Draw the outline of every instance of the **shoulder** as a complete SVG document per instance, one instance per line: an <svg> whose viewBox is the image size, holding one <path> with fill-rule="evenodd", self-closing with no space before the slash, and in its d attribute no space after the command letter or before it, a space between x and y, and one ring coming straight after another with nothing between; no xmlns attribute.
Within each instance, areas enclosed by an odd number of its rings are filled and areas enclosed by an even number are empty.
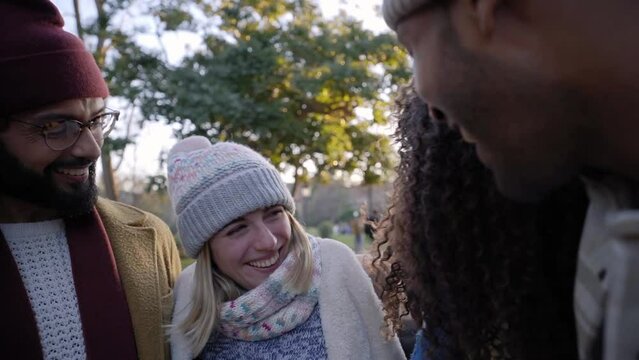
<svg viewBox="0 0 639 360"><path fill-rule="evenodd" d="M173 316L171 322L171 327L169 333L169 339L171 347L172 358L182 360L193 359L188 341L183 333L179 328L188 316L191 310L193 304L191 299L192 297L193 277L195 266L195 262L185 268L180 274L176 282L174 289L174 296L175 304L173 310Z"/></svg>
<svg viewBox="0 0 639 360"><path fill-rule="evenodd" d="M320 253L322 256L322 261L328 260L330 259L325 259L325 255L330 258L335 259L335 258L344 260L347 259L355 260L355 254L349 247L342 243L336 240L325 238L320 238L312 237L317 241L319 245Z"/></svg>
<svg viewBox="0 0 639 360"><path fill-rule="evenodd" d="M97 201L96 206L102 218L110 222L128 226L151 227L163 231L170 231L165 222L155 215L130 205L100 197Z"/></svg>
<svg viewBox="0 0 639 360"><path fill-rule="evenodd" d="M319 244L321 260L321 275L319 297L319 309L329 358L344 359L356 358L379 359L404 359L403 354L396 338L391 342L386 342L380 330L384 324L381 305L373 289L372 283L355 254L349 247L337 241L330 239L316 239Z"/></svg>
<svg viewBox="0 0 639 360"><path fill-rule="evenodd" d="M133 206L129 205L116 201L101 197L98 197L96 205L99 210L101 214L114 217L124 222L128 222L131 220L138 221L145 217L147 213L144 211Z"/></svg>
<svg viewBox="0 0 639 360"><path fill-rule="evenodd" d="M188 292L189 292L193 285L195 268L196 266L196 261L182 270L176 282L176 285L174 290L176 296L183 295Z"/></svg>
<svg viewBox="0 0 639 360"><path fill-rule="evenodd" d="M182 323L189 313L191 309L192 303L191 299L193 294L195 263L185 268L179 275L174 287L173 290L175 305L173 311L173 315L172 324L175 325Z"/></svg>
<svg viewBox="0 0 639 360"><path fill-rule="evenodd" d="M349 247L342 243L333 239L313 238L318 241L320 253L322 278L326 281L331 282L341 279L350 281L354 277L360 277L365 278L368 282L368 278L365 274L364 270L355 254Z"/></svg>
<svg viewBox="0 0 639 360"><path fill-rule="evenodd" d="M190 311L192 304L191 298L193 294L195 262L182 270L177 279L174 286L173 291L174 300L175 304L172 322L174 325L182 322L187 316Z"/></svg>

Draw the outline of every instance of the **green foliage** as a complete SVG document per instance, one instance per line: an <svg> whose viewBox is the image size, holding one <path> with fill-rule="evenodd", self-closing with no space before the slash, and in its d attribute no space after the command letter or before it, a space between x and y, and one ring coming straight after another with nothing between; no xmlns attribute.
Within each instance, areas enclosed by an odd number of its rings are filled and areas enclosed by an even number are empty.
<svg viewBox="0 0 639 360"><path fill-rule="evenodd" d="M197 1L190 7L199 11L203 18L219 20L219 31L211 31L209 23L195 24L191 17L175 14L164 18L179 19L169 27L179 27L182 20L205 35L206 49L186 58L181 65L156 76L146 76L144 84L154 88L139 99L144 113L148 119L177 123L180 137L198 134L217 140L231 140L249 145L267 157L282 170L293 169L297 181L304 182L313 166L323 178L340 171L351 173L359 170L368 184L383 180L392 163L392 151L387 136L369 132L371 125L385 125L389 106L387 93L409 78L405 55L389 34L376 35L362 28L362 24L344 16L331 21L322 18L313 3L303 0L222 0L218 2ZM372 108L372 118L363 118L356 113L357 108ZM132 68L132 72L145 74L140 69Z"/></svg>
<svg viewBox="0 0 639 360"><path fill-rule="evenodd" d="M192 264L196 261L195 260L191 258L184 256L182 257L181 258L181 263L182 269L183 269Z"/></svg>
<svg viewBox="0 0 639 360"><path fill-rule="evenodd" d="M294 170L296 185L308 182L312 170L317 169L317 179L329 179L339 173L359 173L367 184L383 181L392 165L393 154L388 137L378 132L371 132L371 127L386 125L391 93L409 77L406 55L390 34L376 34L363 28L361 23L343 15L331 20L322 18L314 2L306 0L96 0L97 18L81 27L109 83L112 95L120 97L142 110L143 116L138 124L151 120L177 124L177 136L200 134L216 140L231 140L249 145L267 157L282 170ZM150 50L139 45L139 36L160 38L164 33L179 30L192 32L202 37L205 48L188 56L177 66L168 65L166 50ZM120 152L133 140L124 138L108 140L105 150ZM148 189L162 189L162 183L155 180ZM131 8L137 14L143 14L144 19L131 18ZM359 109L369 109L369 115L362 116Z"/></svg>
<svg viewBox="0 0 639 360"><path fill-rule="evenodd" d="M156 54L142 49L134 39L144 31L134 27L127 32L120 28L131 7L146 6L139 10L147 14L152 14L151 9L160 8L170 8L172 0L157 0L145 1L123 0L96 0L93 4L97 15L95 19L84 24L81 23L82 16L80 4L76 2L74 12L78 34L90 47L98 65L102 70L109 85L111 95L125 98L132 106L138 106L140 101L152 91L147 85L153 83L154 78L162 76L163 63ZM113 174L112 153L122 157L125 147L133 142L129 135L130 124L126 124L127 131L124 136L117 138L112 136L106 139L102 151L102 174L104 190L104 195L112 199L117 199L118 195ZM168 22L160 17L158 25L163 21ZM185 21L184 17L178 21ZM160 36L158 31L155 36ZM166 24L164 28L170 27Z"/></svg>
<svg viewBox="0 0 639 360"><path fill-rule="evenodd" d="M333 223L330 221L325 221L321 223L320 223L318 227L318 232L320 237L324 238L328 238L332 237L333 233Z"/></svg>
<svg viewBox="0 0 639 360"><path fill-rule="evenodd" d="M332 237L333 239L341 242L348 246L353 250L355 246L355 238L353 234L333 234ZM310 227L306 229L308 233L314 236L320 236L317 228ZM369 238L364 236L364 248L370 246L371 242Z"/></svg>
<svg viewBox="0 0 639 360"><path fill-rule="evenodd" d="M149 193L151 192L166 193L168 189L166 176L162 175L157 175L153 176L148 176L145 188L145 192Z"/></svg>
<svg viewBox="0 0 639 360"><path fill-rule="evenodd" d="M351 208L346 208L348 209L343 210L339 216L337 217L336 221L344 222L348 222L352 220L357 212L357 211Z"/></svg>

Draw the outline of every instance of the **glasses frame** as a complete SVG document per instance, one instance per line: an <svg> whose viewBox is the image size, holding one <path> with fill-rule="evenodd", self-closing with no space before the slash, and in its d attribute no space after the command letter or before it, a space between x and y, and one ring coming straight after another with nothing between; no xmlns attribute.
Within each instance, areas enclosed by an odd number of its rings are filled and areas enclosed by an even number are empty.
<svg viewBox="0 0 639 360"><path fill-rule="evenodd" d="M106 138L113 129L119 119L120 111L104 107L106 111L91 118L86 122L83 122L76 119L64 119L65 122L73 122L78 124L80 130L73 141L68 146L61 148L55 148L50 145L46 133L46 126L34 124L26 121L16 120L14 119L13 121L34 127L41 130L40 135L44 138L46 146L55 151L63 151L74 146L82 133L83 129L87 128L95 139L95 134L91 131L91 127L96 120L107 115L113 116L114 120L107 128L102 128L102 132L101 135L102 139Z"/></svg>

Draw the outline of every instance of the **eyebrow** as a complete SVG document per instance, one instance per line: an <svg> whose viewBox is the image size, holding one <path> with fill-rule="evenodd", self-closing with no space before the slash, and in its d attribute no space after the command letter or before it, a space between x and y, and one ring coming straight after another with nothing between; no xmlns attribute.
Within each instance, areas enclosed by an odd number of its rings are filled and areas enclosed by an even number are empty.
<svg viewBox="0 0 639 360"><path fill-rule="evenodd" d="M242 217L238 218L230 222L225 226L224 227L223 229L227 229L229 227L235 224L244 220L244 219L245 218Z"/></svg>
<svg viewBox="0 0 639 360"><path fill-rule="evenodd" d="M59 113L49 113L43 115L34 117L34 120L39 121L48 120L65 119L73 117L67 114Z"/></svg>
<svg viewBox="0 0 639 360"><path fill-rule="evenodd" d="M101 113L105 111L106 109L107 111L107 107L106 104L104 105L97 111L92 114L92 116L96 116Z"/></svg>
<svg viewBox="0 0 639 360"><path fill-rule="evenodd" d="M44 114L40 116L35 116L33 120L37 121L55 120L64 119L75 118L75 116L73 115L62 113L47 113L49 114ZM92 118L98 115L103 112L107 109L106 104L99 109L91 114L91 118Z"/></svg>

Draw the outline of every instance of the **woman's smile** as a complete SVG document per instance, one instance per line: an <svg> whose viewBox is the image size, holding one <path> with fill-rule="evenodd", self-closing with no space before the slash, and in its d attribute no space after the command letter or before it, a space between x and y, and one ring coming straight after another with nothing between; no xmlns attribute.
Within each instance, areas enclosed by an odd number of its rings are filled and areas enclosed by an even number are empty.
<svg viewBox="0 0 639 360"><path fill-rule="evenodd" d="M248 263L248 265L253 267L260 268L268 268L276 264L279 259L280 255L279 251L276 251L274 255L269 258L262 260L253 261Z"/></svg>

